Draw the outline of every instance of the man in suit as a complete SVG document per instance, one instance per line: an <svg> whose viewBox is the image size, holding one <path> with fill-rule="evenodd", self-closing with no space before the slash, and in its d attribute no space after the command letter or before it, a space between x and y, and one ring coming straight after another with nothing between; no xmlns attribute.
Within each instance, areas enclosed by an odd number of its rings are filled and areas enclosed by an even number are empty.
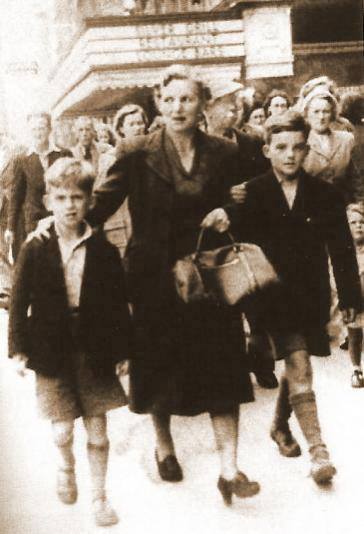
<svg viewBox="0 0 364 534"><path fill-rule="evenodd" d="M17 157L14 166L14 175L10 191L8 221L6 236L9 244L13 245L17 242L21 241L17 235L20 219L24 217L25 236L35 229L38 221L49 214L43 202L43 197L45 193L44 172L60 157L71 156L70 150L62 150L54 145L51 140L51 116L47 113L41 112L28 115L27 122L31 138L31 142L27 151ZM15 247L14 256L17 256L17 247Z"/></svg>

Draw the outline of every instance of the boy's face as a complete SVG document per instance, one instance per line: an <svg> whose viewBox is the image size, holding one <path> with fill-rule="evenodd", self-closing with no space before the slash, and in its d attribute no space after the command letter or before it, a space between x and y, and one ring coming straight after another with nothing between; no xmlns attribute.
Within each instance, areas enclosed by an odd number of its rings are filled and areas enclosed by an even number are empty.
<svg viewBox="0 0 364 534"><path fill-rule="evenodd" d="M61 225L65 228L72 230L77 229L82 221L83 221L90 206L91 198L92 196L75 186L70 186L72 187L51 188L47 195L46 199L47 207L53 212L56 224Z"/></svg>
<svg viewBox="0 0 364 534"><path fill-rule="evenodd" d="M356 243L364 243L364 217L359 213L355 212L351 212L348 216L349 224L353 239Z"/></svg>
<svg viewBox="0 0 364 534"><path fill-rule="evenodd" d="M269 144L264 145L263 150L266 157L271 160L272 168L279 177L287 179L293 179L302 165L307 153L307 145L305 136L303 132L295 131L285 131L278 133L274 133Z"/></svg>

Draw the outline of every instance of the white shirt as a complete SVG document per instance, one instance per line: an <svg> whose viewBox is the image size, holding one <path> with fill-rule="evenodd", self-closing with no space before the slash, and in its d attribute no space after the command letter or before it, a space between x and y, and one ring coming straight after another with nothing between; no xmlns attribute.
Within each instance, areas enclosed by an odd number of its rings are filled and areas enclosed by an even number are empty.
<svg viewBox="0 0 364 534"><path fill-rule="evenodd" d="M295 178L291 180L283 180L280 178L276 176L277 180L279 183L281 187L287 202L290 209L292 209L296 196L297 192L298 182L298 178Z"/></svg>
<svg viewBox="0 0 364 534"><path fill-rule="evenodd" d="M86 242L92 235L92 228L86 223L85 230L82 236L71 242L62 238L55 223L55 228L58 239L59 246L61 254L65 283L67 294L68 304L70 308L77 308L79 305L86 255Z"/></svg>

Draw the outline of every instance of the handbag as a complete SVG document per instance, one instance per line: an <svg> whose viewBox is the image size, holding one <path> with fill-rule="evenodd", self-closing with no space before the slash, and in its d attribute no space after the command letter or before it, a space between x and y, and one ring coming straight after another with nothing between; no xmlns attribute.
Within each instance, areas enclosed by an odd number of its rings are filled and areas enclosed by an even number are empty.
<svg viewBox="0 0 364 534"><path fill-rule="evenodd" d="M279 282L278 275L260 247L251 243L237 243L230 232L226 232L232 244L214 250L202 251L201 246L204 232L203 228L199 236L195 256L195 261L206 290L211 293L221 302L229 305L233 305L258 291L263 290L271 285Z"/></svg>

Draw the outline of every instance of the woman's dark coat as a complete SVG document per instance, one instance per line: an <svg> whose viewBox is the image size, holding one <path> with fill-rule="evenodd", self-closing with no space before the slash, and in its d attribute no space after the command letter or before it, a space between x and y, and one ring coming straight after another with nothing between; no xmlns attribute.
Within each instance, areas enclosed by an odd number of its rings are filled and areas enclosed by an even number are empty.
<svg viewBox="0 0 364 534"><path fill-rule="evenodd" d="M280 185L273 172L271 171L248 182L247 187L248 194L244 205L226 207L234 223L235 231L241 240L258 244L263 250L274 266L282 281L285 298L272 299L266 306L265 315L269 309L270 317L265 317L266 322L275 329L295 329L307 335L312 354L322 355L330 353L325 328L330 316L330 289L328 256L331 260L338 292L340 309L351 308L360 309L360 285L355 251L347 219L344 202L341 196L332 185L302 172L299 178L297 193L292 209L290 210Z"/></svg>
<svg viewBox="0 0 364 534"><path fill-rule="evenodd" d="M252 400L251 382L245 368L242 325L239 311L234 308L224 309L208 301L192 305L179 302L175 292L172 271L176 259L195 251L201 221L207 213L226 202L231 184L236 183L239 170L238 148L230 142L196 131L196 156L191 175L185 179L202 185L202 193L196 196L175 194L176 157L167 156L165 144L166 136L162 129L150 135L137 138L128 145L124 143L117 161L109 170L107 179L95 193L95 206L87 218L91 224L99 224L106 220L121 204L128 197L133 233L125 254L128 292L133 306L133 315L136 331L136 357L131 366L131 408L137 412L164 412L190 416L205 411L227 411L240 402ZM205 242L206 248L219 246L221 237L212 233Z"/></svg>
<svg viewBox="0 0 364 534"><path fill-rule="evenodd" d="M35 238L22 246L17 262L11 301L9 323L9 356L23 352L29 359L29 366L37 372L51 376L58 376L69 369L71 364L70 357L75 349L85 351L91 368L98 374L115 375L115 364L123 359L132 357L132 331L124 284L122 265L117 249L105 240L102 235L94 235L86 241L86 253L84 273L82 282L79 309L79 325L76 341L72 335L61 256L56 235L53 228L50 239L42 241ZM31 303L31 316L27 317L28 308Z"/></svg>

